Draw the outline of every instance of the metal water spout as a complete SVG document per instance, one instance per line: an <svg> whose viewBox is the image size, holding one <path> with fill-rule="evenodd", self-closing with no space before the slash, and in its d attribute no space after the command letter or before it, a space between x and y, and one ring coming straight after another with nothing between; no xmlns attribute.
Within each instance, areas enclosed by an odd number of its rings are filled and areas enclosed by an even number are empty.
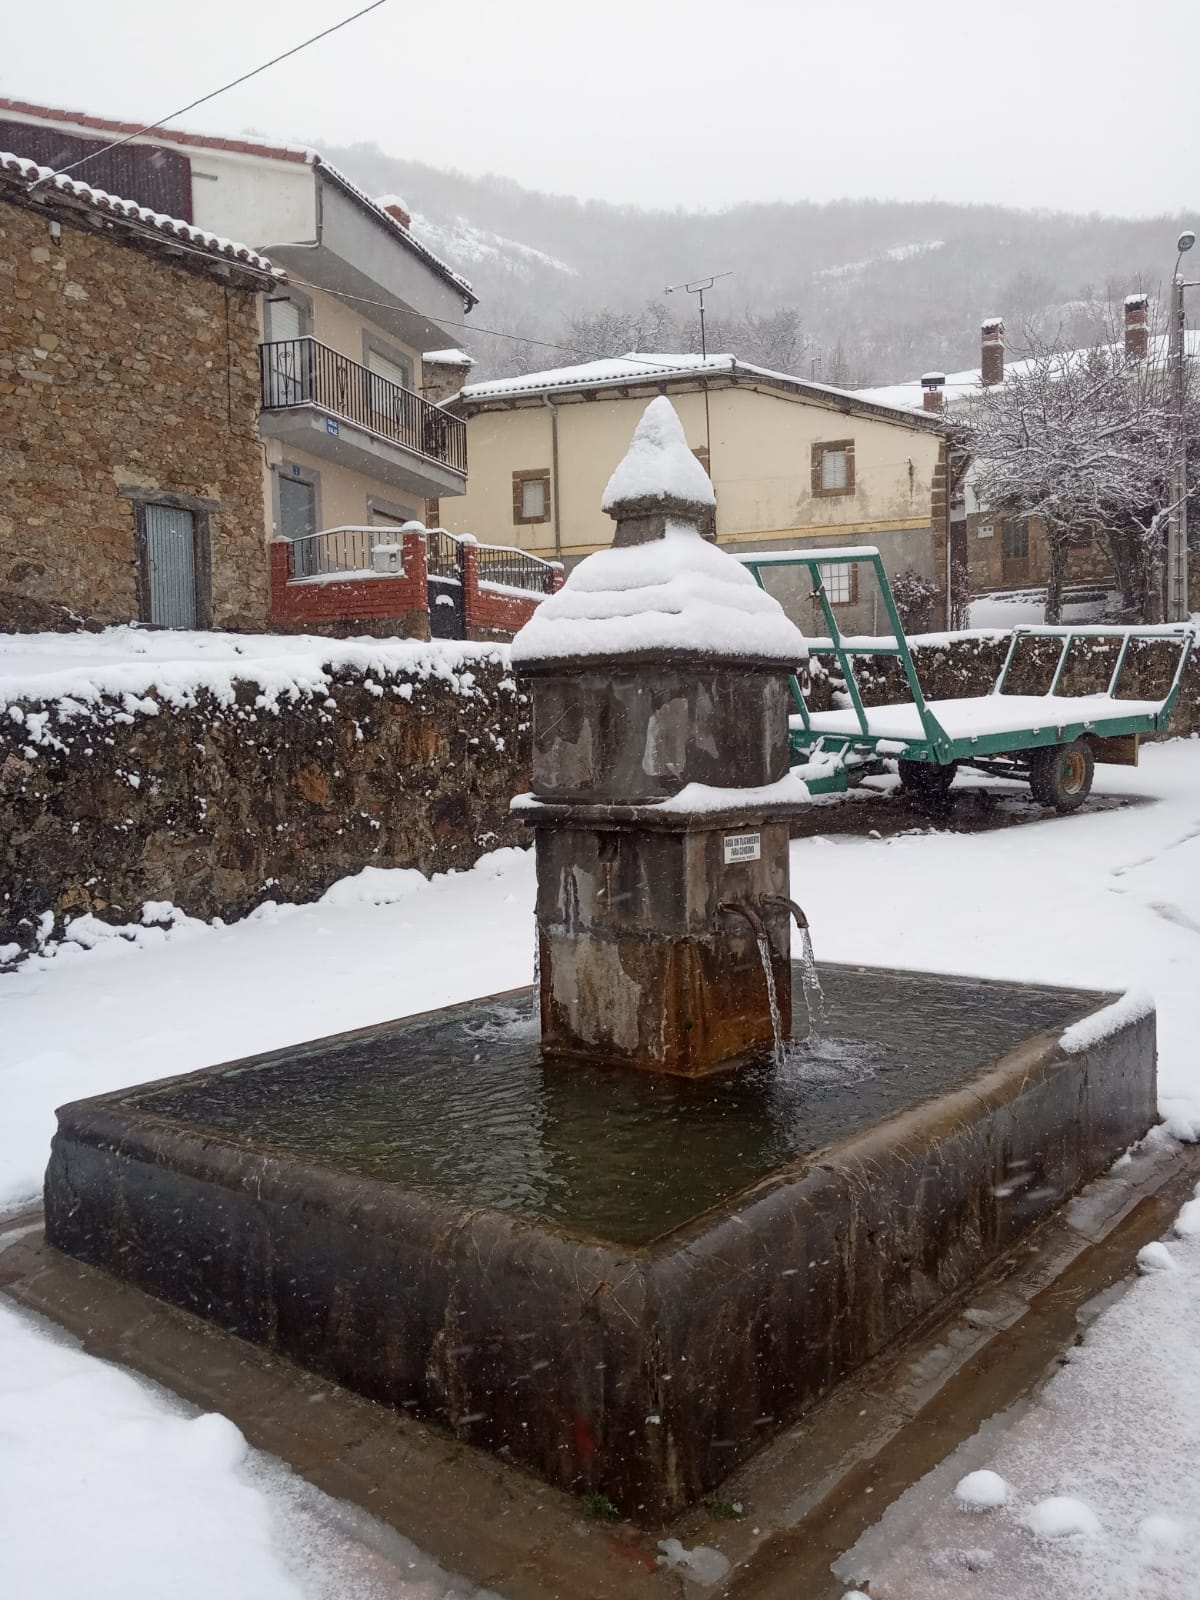
<svg viewBox="0 0 1200 1600"><path fill-rule="evenodd" d="M765 906L779 906L787 908L794 920L798 929L802 932L808 931L810 925L805 912L794 900L782 895L763 895L760 902Z"/></svg>
<svg viewBox="0 0 1200 1600"><path fill-rule="evenodd" d="M747 902L719 902L718 913L739 915L749 924L756 941L768 940L768 933L761 915Z"/></svg>

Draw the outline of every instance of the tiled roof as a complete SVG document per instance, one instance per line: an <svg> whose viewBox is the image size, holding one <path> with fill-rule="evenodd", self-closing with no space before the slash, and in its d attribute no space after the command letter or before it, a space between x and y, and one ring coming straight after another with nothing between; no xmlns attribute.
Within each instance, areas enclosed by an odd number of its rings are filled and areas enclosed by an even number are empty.
<svg viewBox="0 0 1200 1600"><path fill-rule="evenodd" d="M304 147L271 144L250 140L170 130L152 130L175 143L304 163L312 160L314 152ZM80 111L48 107L0 97L0 111L45 120L66 122L116 137L128 137L143 133L144 124L123 122L94 116Z"/></svg>
<svg viewBox="0 0 1200 1600"><path fill-rule="evenodd" d="M21 189L26 197L34 199L43 193L49 202L55 194L121 222L137 224L140 231L148 229L164 238L186 244L191 250L233 263L278 280L286 281L286 273L264 257L248 247L198 228L184 221L156 212L125 199L113 196L14 154L0 151L0 189Z"/></svg>
<svg viewBox="0 0 1200 1600"><path fill-rule="evenodd" d="M468 310L479 302L469 282L413 235L400 219L367 195L335 166L310 148L188 132L172 128L144 129L144 125L97 117L80 111L56 108L0 97L0 112L84 128L116 138L139 136L171 144L301 163L323 170L330 179L370 212L404 242L407 247L464 296Z"/></svg>

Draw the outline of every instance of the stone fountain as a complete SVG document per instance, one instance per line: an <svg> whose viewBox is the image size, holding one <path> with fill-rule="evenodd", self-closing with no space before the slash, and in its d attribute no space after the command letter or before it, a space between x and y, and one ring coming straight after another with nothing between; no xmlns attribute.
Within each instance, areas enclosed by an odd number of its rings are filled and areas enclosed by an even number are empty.
<svg viewBox="0 0 1200 1600"><path fill-rule="evenodd" d="M713 495L665 398L653 402L605 498L617 524L613 547L585 560L516 640L513 660L533 691L533 792L515 802L536 837L540 1040L524 994L496 996L62 1107L45 1186L50 1243L382 1403L406 1410L567 1490L602 1494L631 1519L654 1525L693 1502L837 1383L971 1280L1148 1128L1155 1116L1154 1012L1108 995L857 967L823 967L828 1016L821 1040L808 1035L791 946L788 822L807 796L787 764L788 677L805 647L783 611L697 529Z"/></svg>

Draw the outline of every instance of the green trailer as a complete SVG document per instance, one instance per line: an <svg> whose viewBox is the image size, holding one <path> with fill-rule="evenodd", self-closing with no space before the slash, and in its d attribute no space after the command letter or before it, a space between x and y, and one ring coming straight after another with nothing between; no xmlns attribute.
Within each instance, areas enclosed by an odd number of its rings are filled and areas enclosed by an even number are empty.
<svg viewBox="0 0 1200 1600"><path fill-rule="evenodd" d="M813 600L820 605L829 637L811 643L810 656L832 658L844 682L847 705L823 713L809 710L798 674L791 679L796 710L790 721L793 758L812 793L838 792L896 763L903 788L931 797L947 791L960 765L1028 782L1036 800L1064 812L1077 808L1090 792L1095 762L1135 763L1140 737L1167 730L1196 635L1188 624L1158 627L1022 626L1015 628L1002 670L988 695L926 701L882 561L875 547L746 552L737 556L764 590L766 572L787 567L807 568ZM846 639L840 630L825 585L826 574L841 566L862 566L874 572L891 630L891 639ZM1169 639L1178 652L1168 693L1159 701L1116 698L1132 640ZM1121 640L1105 693L1069 697L1058 693L1074 641L1089 638ZM1035 695L1005 693L1009 673L1022 639L1050 637L1063 642L1048 693ZM912 699L907 702L865 707L854 668L855 658L898 658Z"/></svg>

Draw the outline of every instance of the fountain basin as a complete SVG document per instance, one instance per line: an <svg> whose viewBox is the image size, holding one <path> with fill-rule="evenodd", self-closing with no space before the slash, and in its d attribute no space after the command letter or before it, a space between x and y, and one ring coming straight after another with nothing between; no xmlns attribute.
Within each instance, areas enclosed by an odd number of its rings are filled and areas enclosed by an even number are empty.
<svg viewBox="0 0 1200 1600"><path fill-rule="evenodd" d="M47 1237L53 1244L382 1403L402 1407L566 1489L602 1494L630 1518L652 1525L709 1491L772 1434L976 1274L1148 1128L1155 1118L1154 1014L1131 1015L1070 1054L1060 1045L1061 1030L1109 1004L1111 995L826 965L830 1043L698 1081L542 1060L526 991L307 1044L61 1108L46 1184Z"/></svg>

